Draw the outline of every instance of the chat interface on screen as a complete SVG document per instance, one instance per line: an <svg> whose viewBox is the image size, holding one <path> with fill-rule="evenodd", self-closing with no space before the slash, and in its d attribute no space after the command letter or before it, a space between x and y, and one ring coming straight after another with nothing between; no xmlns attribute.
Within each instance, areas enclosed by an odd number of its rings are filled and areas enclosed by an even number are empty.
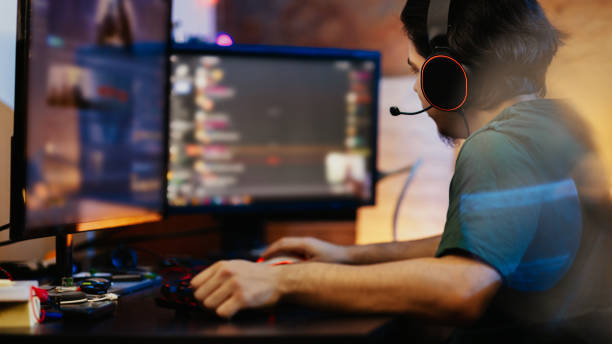
<svg viewBox="0 0 612 344"><path fill-rule="evenodd" d="M222 206L238 206L271 201L315 199L349 199L366 202L371 197L373 121L373 104L375 100L376 65L372 60L312 59L293 57L276 57L173 54L171 58L170 143L168 186L168 204L175 207Z"/></svg>
<svg viewBox="0 0 612 344"><path fill-rule="evenodd" d="M129 224L129 219L152 220L159 217L164 204L163 189L165 156L164 117L167 84L166 61L166 42L168 35L169 2L161 0L31 0L29 73L27 91L27 136L26 227L60 226L64 224L80 224L107 221L106 226ZM112 222L121 218L121 224Z"/></svg>

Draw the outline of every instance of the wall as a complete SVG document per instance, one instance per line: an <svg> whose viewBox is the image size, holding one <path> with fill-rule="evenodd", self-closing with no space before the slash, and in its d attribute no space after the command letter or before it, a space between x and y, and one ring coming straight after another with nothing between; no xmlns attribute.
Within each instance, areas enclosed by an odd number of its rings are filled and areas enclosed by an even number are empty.
<svg viewBox="0 0 612 344"><path fill-rule="evenodd" d="M4 224L9 223L10 209L9 195L10 189L10 138L12 134L13 110L1 102L0 103L0 191L0 224ZM51 238L46 238L22 242L8 246L0 247L0 261L31 261L42 260L48 252L54 249L54 240ZM0 242L8 240L10 231L6 230L0 233ZM4 64L4 60L0 60L0 63Z"/></svg>
<svg viewBox="0 0 612 344"><path fill-rule="evenodd" d="M405 35L399 21L399 16L406 0L220 0L218 4L218 30L230 33L238 44L249 44L289 45L374 50L381 51L384 75L404 75L410 72L405 63Z"/></svg>
<svg viewBox="0 0 612 344"><path fill-rule="evenodd" d="M435 124L428 116L404 117L395 118L389 115L389 107L395 104L406 111L420 110L420 103L412 88L415 78L411 76L405 77L385 77L381 84L381 94L379 114L379 170L384 171L394 170L414 162L419 158L423 158L423 163L412 182L401 205L398 223L398 240L406 240L430 236L441 233L444 226L448 204L448 187L453 172L455 149L442 143L438 136ZM391 177L380 182L377 187L377 206L361 208L358 214L357 229L357 243L383 242L392 240L392 221L394 208L407 176L403 174L396 177Z"/></svg>
<svg viewBox="0 0 612 344"><path fill-rule="evenodd" d="M12 108L14 103L14 88L15 50L16 23L17 5L17 0L4 0L0 2L0 69L2 77L0 79L0 101Z"/></svg>
<svg viewBox="0 0 612 344"><path fill-rule="evenodd" d="M605 0L574 1L570 0L543 0L542 4L553 24L566 33L568 37L552 64L548 77L549 96L568 99L576 107L591 126L595 140L599 147L608 179L612 178L612 117L609 112L612 107L612 98L609 94L612 90L612 46L610 39L612 32L612 2ZM609 191L612 197L612 189Z"/></svg>
<svg viewBox="0 0 612 344"><path fill-rule="evenodd" d="M0 194L0 224L4 225L9 222L10 207L9 206L10 174L10 137L12 133L12 111L13 110L0 101L0 159L2 159L0 162L0 190L3 190ZM0 242L5 240L9 232L5 231L0 234ZM2 251L0 248L0 255Z"/></svg>
<svg viewBox="0 0 612 344"><path fill-rule="evenodd" d="M0 224L8 223L9 217L9 205L8 201L9 179L10 173L9 169L10 155L10 137L12 133L12 108L14 105L14 83L15 49L17 0L0 1L0 101L0 160L0 188L3 192L0 195Z"/></svg>
<svg viewBox="0 0 612 344"><path fill-rule="evenodd" d="M214 42L217 34L216 26L216 6L214 0L203 1L201 0L173 0L173 7L172 20L174 27L173 33L175 41L180 42L185 42L191 39L196 39L207 42Z"/></svg>

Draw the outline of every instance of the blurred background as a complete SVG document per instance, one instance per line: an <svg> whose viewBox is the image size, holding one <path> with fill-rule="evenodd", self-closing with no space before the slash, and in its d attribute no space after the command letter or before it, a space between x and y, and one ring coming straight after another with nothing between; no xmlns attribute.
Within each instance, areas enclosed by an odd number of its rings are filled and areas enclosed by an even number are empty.
<svg viewBox="0 0 612 344"><path fill-rule="evenodd" d="M446 146L439 140L434 123L426 115L415 118L391 118L387 109L394 104L407 111L420 110L420 104L412 89L415 78L405 63L407 56L406 40L399 17L405 0L174 0L174 39L179 42L198 41L221 44L258 44L304 46L375 50L382 52L383 76L380 90L379 133L379 171L391 170L413 163L421 156L423 163L401 206L398 237L402 241L442 233L448 204L448 187L453 171L456 148ZM612 170L612 118L608 113L612 105L612 98L608 95L612 87L612 60L607 54L612 48L609 43L612 32L612 3L608 0L540 0L553 24L569 35L553 63L548 76L549 97L568 99L579 111L591 126L605 165L605 177L609 178ZM2 0L0 5L0 125L0 191L0 222L7 223L9 216L9 150L12 122L16 12L16 0ZM358 213L355 241L360 244L390 241L393 208L406 176L397 176L381 182L377 188L377 206L362 208ZM0 260L32 259L33 244L37 253L53 249L53 239L41 239L3 248L0 254ZM8 231L0 234L0 242L7 239Z"/></svg>

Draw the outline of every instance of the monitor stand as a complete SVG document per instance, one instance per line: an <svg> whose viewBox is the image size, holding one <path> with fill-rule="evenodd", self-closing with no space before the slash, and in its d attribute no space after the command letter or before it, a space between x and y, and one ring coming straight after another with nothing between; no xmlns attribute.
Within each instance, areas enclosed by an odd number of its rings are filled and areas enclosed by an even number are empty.
<svg viewBox="0 0 612 344"><path fill-rule="evenodd" d="M56 285L62 285L62 279L65 277L72 277L73 257L73 238L71 234L60 234L56 236L56 281Z"/></svg>
<svg viewBox="0 0 612 344"><path fill-rule="evenodd" d="M56 274L54 284L56 286L63 286L63 278L68 277L73 277L73 238L71 234L62 234L56 236ZM155 278L144 278L138 281L127 281L115 280L113 277L113 283L111 288L109 291L120 295L124 295L147 288L159 285L161 282L161 277L157 277Z"/></svg>
<svg viewBox="0 0 612 344"><path fill-rule="evenodd" d="M256 215L251 215L237 214L233 216L224 216L219 218L221 230L221 250L230 257L234 255L238 258L243 258L247 259L253 250L262 249L265 245L265 229L267 221L264 217Z"/></svg>

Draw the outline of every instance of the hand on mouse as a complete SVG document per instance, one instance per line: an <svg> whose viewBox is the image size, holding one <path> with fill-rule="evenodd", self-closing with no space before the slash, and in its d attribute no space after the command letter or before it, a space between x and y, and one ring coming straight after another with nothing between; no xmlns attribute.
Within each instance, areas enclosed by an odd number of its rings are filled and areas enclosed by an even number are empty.
<svg viewBox="0 0 612 344"><path fill-rule="evenodd" d="M325 262L330 263L350 263L348 251L348 247L333 244L314 238L302 238L288 237L279 240L270 245L262 255L263 259L269 259L281 255L294 255L309 261Z"/></svg>
<svg viewBox="0 0 612 344"><path fill-rule="evenodd" d="M235 260L233 261L222 261L215 264L200 273L191 280L191 287L194 291L194 297L201 302L206 308L215 310L218 315L224 318L230 318L240 310L251 308L261 308L275 305L281 299L280 282L280 267L254 263L246 261Z"/></svg>

